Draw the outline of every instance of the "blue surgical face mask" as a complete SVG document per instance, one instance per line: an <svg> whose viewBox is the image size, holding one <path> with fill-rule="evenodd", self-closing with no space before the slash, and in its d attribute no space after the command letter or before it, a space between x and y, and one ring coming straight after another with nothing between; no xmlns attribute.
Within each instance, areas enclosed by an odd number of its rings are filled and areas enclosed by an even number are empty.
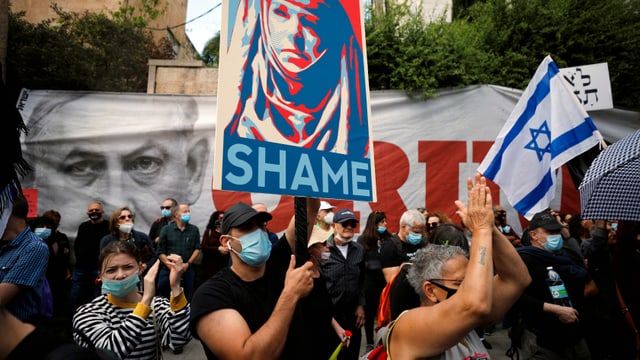
<svg viewBox="0 0 640 360"><path fill-rule="evenodd" d="M410 232L407 236L407 240L410 244L415 245L417 245L421 243L422 241L422 234L413 232Z"/></svg>
<svg viewBox="0 0 640 360"><path fill-rule="evenodd" d="M555 252L561 249L563 245L563 239L561 235L560 234L557 234L553 235L547 235L546 237L547 241L543 244L543 247L547 250L551 252Z"/></svg>
<svg viewBox="0 0 640 360"><path fill-rule="evenodd" d="M269 258L272 246L265 231L264 231L259 228L252 232L244 235L238 239L242 245L242 249L240 253L236 250L232 248L230 243L227 243L229 249L237 255L244 262L249 265L256 266L264 264Z"/></svg>
<svg viewBox="0 0 640 360"><path fill-rule="evenodd" d="M378 226L378 230L377 228L378 233L383 234L385 231L386 233L387 228L383 226Z"/></svg>
<svg viewBox="0 0 640 360"><path fill-rule="evenodd" d="M183 223L189 223L191 217L190 213L184 213L186 214L181 214L180 218Z"/></svg>
<svg viewBox="0 0 640 360"><path fill-rule="evenodd" d="M506 225L507 226L503 226L502 229L503 233L505 233L505 234L510 232L511 228L510 226Z"/></svg>
<svg viewBox="0 0 640 360"><path fill-rule="evenodd" d="M617 223L612 223L610 224L613 231L617 231L618 227L618 223L616 222Z"/></svg>
<svg viewBox="0 0 640 360"><path fill-rule="evenodd" d="M39 237L44 240L45 240L50 236L52 232L51 229L47 228L35 228L33 232Z"/></svg>
<svg viewBox="0 0 640 360"><path fill-rule="evenodd" d="M123 298L131 292L137 289L137 286L140 280L139 276L137 271L126 278L121 280L114 280L102 279L102 293L107 293L112 295L116 297Z"/></svg>
<svg viewBox="0 0 640 360"><path fill-rule="evenodd" d="M171 210L167 209L162 209L161 212L161 214L163 218L167 218L171 216Z"/></svg>

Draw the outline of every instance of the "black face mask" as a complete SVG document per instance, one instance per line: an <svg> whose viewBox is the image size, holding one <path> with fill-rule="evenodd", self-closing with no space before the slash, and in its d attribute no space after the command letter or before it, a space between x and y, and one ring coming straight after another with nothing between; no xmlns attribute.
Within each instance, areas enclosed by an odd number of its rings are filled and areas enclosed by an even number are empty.
<svg viewBox="0 0 640 360"><path fill-rule="evenodd" d="M457 292L457 289L453 289L445 286L436 282L432 281L430 281L431 283L432 284L446 291L447 293L446 299L448 299L452 296Z"/></svg>

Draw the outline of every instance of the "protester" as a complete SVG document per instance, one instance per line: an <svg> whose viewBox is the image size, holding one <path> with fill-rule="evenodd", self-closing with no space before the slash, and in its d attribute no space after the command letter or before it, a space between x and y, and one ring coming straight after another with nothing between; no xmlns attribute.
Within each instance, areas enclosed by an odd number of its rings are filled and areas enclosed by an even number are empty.
<svg viewBox="0 0 640 360"><path fill-rule="evenodd" d="M104 212L103 205L100 201L94 200L89 203L87 210L87 215L88 219L80 224L75 238L74 245L75 263L72 275L70 295L71 311L74 312L79 306L92 300L99 294L99 290L95 282L98 277L98 257L100 253L100 242L103 237L109 234L109 223L104 218Z"/></svg>
<svg viewBox="0 0 640 360"><path fill-rule="evenodd" d="M443 224L452 223L449 217L441 211L433 211L425 214L426 223L425 234L425 238L429 237L434 230L439 226Z"/></svg>
<svg viewBox="0 0 640 360"><path fill-rule="evenodd" d="M407 278L411 263L407 265L403 266L398 275L391 285L390 298L390 304L391 318L395 320L403 311L420 306L420 298L413 288ZM468 255L470 248L467 239L462 230L453 224L443 224L434 229L429 239L429 243L436 245L442 245L455 246L459 247Z"/></svg>
<svg viewBox="0 0 640 360"><path fill-rule="evenodd" d="M517 299L530 281L526 268L514 248L507 239L494 228L491 194L484 177L476 174L475 183L468 179L468 206L456 200L459 216L473 233L470 255L468 261L463 250L457 247L430 245L418 252L410 270L410 281L422 300L422 306L405 312L396 319L390 327L387 337L389 360L425 358L458 359L488 357L487 353L474 330L494 320L500 319Z"/></svg>
<svg viewBox="0 0 640 360"><path fill-rule="evenodd" d="M147 234L134 229L135 213L127 206L116 209L112 214L109 221L109 228L110 234L106 235L100 242L100 249L102 249L108 244L113 241L129 241L136 245L140 254L140 258L143 263L143 274L156 262L157 258L155 254L153 242L150 239Z"/></svg>
<svg viewBox="0 0 640 360"><path fill-rule="evenodd" d="M176 220L174 215L178 205L178 201L173 198L166 198L162 203L160 207L161 216L154 221L151 226L148 236L152 240L154 244L154 248L157 246L159 239L160 232L163 227Z"/></svg>
<svg viewBox="0 0 640 360"><path fill-rule="evenodd" d="M41 306L43 287L45 283L49 252L47 245L38 236L33 233L27 224L28 204L24 196L20 194L14 199L0 243L0 305L5 306L14 316L23 321L36 324L42 322Z"/></svg>
<svg viewBox="0 0 640 360"><path fill-rule="evenodd" d="M272 218L268 212L258 212L249 205L239 202L225 211L221 231L221 244L229 249L232 260L231 266L220 270L197 289L192 301L191 328L196 337L202 341L207 359L250 359L268 357L284 359L304 359L310 349L306 347L302 315L297 306L299 300L304 297L313 289L313 262L307 262L299 268L295 268L295 234L283 237L272 246L260 225ZM317 211L309 209L318 205L308 201L308 211ZM308 223L309 234L314 223Z"/></svg>
<svg viewBox="0 0 640 360"><path fill-rule="evenodd" d="M520 341L521 356L526 359L590 359L590 353L584 337L584 324L580 319L585 309L585 302L584 298L585 286L590 280L588 273L583 264L567 255L563 247L563 239L560 233L562 226L548 210L534 214L528 228L532 245L517 249L531 277L532 281L513 310L521 314L523 332ZM563 282L571 305L556 303L547 282L549 265L559 275Z"/></svg>
<svg viewBox="0 0 640 360"><path fill-rule="evenodd" d="M273 232L269 230L267 222L265 222L260 226L262 230L266 232L272 245L276 243L278 240L278 235ZM265 204L263 203L254 203L252 206L256 211L261 212L268 212L268 210Z"/></svg>
<svg viewBox="0 0 640 360"><path fill-rule="evenodd" d="M358 243L361 244L365 252L365 257L364 288L366 304L365 309L365 326L366 343L369 350L373 348L374 341L375 319L377 313L381 293L386 284L382 268L380 257L380 251L383 243L391 238L392 234L387 229L387 221L385 213L381 211L374 211L369 214L364 230L358 238Z"/></svg>
<svg viewBox="0 0 640 360"><path fill-rule="evenodd" d="M520 238L511 225L507 223L507 212L503 209L501 205L495 204L493 209L495 218L495 224L498 228L507 238L515 247L521 247L522 245Z"/></svg>
<svg viewBox="0 0 640 360"><path fill-rule="evenodd" d="M122 359L160 359L162 347L180 348L189 341L191 336L188 325L190 308L180 284L180 278L185 269L181 258L177 255L170 255L167 265L170 269L171 300L156 295L156 280L160 263L156 262L149 270L144 278L144 292L139 292L137 287L143 268L138 249L134 244L124 241L115 241L109 243L101 252L99 261L103 295L80 307L73 316L74 338L79 345L89 348L107 349L114 352Z"/></svg>
<svg viewBox="0 0 640 360"><path fill-rule="evenodd" d="M333 219L335 215L333 211L336 207L332 205L326 201L320 201L320 205L317 212L316 219L316 226L320 228L325 231L329 231L332 230Z"/></svg>
<svg viewBox="0 0 640 360"><path fill-rule="evenodd" d="M52 333L46 329L34 326L33 324L23 322L10 313L3 305L0 305L0 328L4 329L5 333L0 338L0 359L7 360L41 359L54 360L96 360L119 359L115 354L102 350L89 350L72 343L66 343L60 340Z"/></svg>
<svg viewBox="0 0 640 360"><path fill-rule="evenodd" d="M585 290L585 308L580 314L580 319L585 329L585 337L592 359L629 359L633 358L634 345L630 336L631 332L626 324L625 315L618 298L614 273L614 269L618 262L613 260L616 245L609 245L609 232L610 222L603 220L595 220L592 235L587 241L589 243L584 246L584 261L590 277L593 281L587 283ZM637 311L635 306L631 308Z"/></svg>
<svg viewBox="0 0 640 360"><path fill-rule="evenodd" d="M201 244L203 257L202 263L203 271L203 277L200 284L223 268L228 266L230 257L228 249L226 247L222 247L220 241L222 220L224 216L224 211L216 210L211 215L203 235Z"/></svg>
<svg viewBox="0 0 640 360"><path fill-rule="evenodd" d="M364 295L364 249L359 243L353 240L358 220L352 210L345 208L336 211L334 219L334 234L327 240L331 243L329 259L320 266L320 272L327 285L327 289L334 307L333 316L341 326L352 333L350 346L340 352L338 359L347 359L357 360L361 341L361 328L364 324L365 318L364 307L366 303Z"/></svg>
<svg viewBox="0 0 640 360"><path fill-rule="evenodd" d="M625 337L630 341L632 345L638 345L634 341L638 341L638 326L640 326L640 288L638 285L640 281L640 222L634 221L618 221L617 230L617 243L614 250L612 264L617 288L619 289L618 298L622 308L628 309L624 314L627 326L619 330L625 333ZM632 351L633 355L628 358L635 358L640 357L640 349L634 348Z"/></svg>
<svg viewBox="0 0 640 360"><path fill-rule="evenodd" d="M407 210L402 215L400 219L400 225L398 233L393 235L390 240L383 243L381 248L380 257L383 273L386 281L389 282L397 272L403 262L411 262L417 250L425 245L424 236L426 225L426 220L422 213L417 210Z"/></svg>
<svg viewBox="0 0 640 360"><path fill-rule="evenodd" d="M301 309L304 320L304 334L308 344L313 347L313 351L309 351L305 358L309 360L327 360L331 355L338 344L345 340L345 347L350 347L350 338L346 337L347 332L333 316L334 308L326 286L326 281L317 270L329 259L331 245L327 240L332 235L332 231L326 231L314 225L308 243L308 249L310 260L314 266L314 285L310 294L300 300Z"/></svg>
<svg viewBox="0 0 640 360"><path fill-rule="evenodd" d="M47 270L47 278L52 292L54 303L54 316L66 318L70 319L69 298L71 271L70 270L70 243L66 234L58 230L61 219L61 214L56 210L51 209L43 212L42 217L49 217L53 219L53 226L51 229L51 234L45 241L49 247L50 251L50 255Z"/></svg>
<svg viewBox="0 0 640 360"><path fill-rule="evenodd" d="M172 261L170 255L175 254L180 256L183 264L186 268L181 274L182 278L182 284L187 300L190 301L194 290L195 282L195 273L194 262L201 250L200 235L198 227L190 223L191 217L190 207L186 202L178 205L174 213L175 221L169 224L162 229L160 233L160 238L157 249L157 255L161 263L158 278L158 295L166 297L169 297L170 264Z"/></svg>

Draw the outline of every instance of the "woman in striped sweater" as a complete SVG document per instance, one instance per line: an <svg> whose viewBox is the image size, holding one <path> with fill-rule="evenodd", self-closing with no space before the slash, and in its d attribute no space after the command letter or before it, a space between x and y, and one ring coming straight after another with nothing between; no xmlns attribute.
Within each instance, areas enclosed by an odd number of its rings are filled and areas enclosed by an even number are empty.
<svg viewBox="0 0 640 360"><path fill-rule="evenodd" d="M102 295L77 309L73 319L74 339L79 345L89 348L99 348L111 351L122 359L156 359L160 358L163 347L180 348L190 340L189 320L190 308L180 285L180 279L184 269L180 256L169 254L167 264L170 269L171 298L167 299L159 296L155 296L156 281L159 265L159 261L152 266L144 277L143 292L138 291L138 284L143 270L137 247L129 242L115 241L105 246L100 253L100 274L102 282Z"/></svg>

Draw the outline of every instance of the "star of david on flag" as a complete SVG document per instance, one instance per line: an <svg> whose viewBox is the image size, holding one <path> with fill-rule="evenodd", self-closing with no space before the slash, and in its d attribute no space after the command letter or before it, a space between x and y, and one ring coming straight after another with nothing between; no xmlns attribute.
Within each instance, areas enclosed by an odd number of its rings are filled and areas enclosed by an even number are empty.
<svg viewBox="0 0 640 360"><path fill-rule="evenodd" d="M478 169L484 176L499 185L511 205L521 214L529 220L538 212L545 210L554 198L556 183L556 171L564 164L602 141L602 136L574 94L551 57L547 55L540 65Z"/></svg>

